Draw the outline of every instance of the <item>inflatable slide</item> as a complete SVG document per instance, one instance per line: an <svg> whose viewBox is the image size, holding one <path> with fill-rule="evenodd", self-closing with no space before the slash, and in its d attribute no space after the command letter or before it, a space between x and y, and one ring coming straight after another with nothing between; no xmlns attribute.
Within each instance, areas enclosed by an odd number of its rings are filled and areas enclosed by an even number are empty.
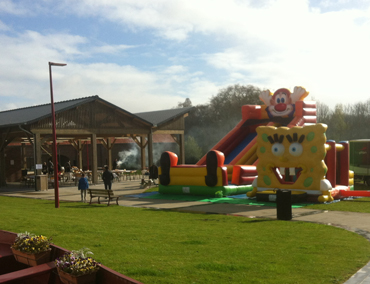
<svg viewBox="0 0 370 284"><path fill-rule="evenodd" d="M316 103L302 101L308 94L304 88L296 87L293 93L286 89L279 89L272 95L268 90L261 93L260 98L266 105L246 105L241 107L242 120L223 138L195 165L177 165L177 157L174 153L168 152L163 153L161 157L161 165L159 169L160 180L159 193L176 194L207 195L213 196L218 193L224 196L243 193L252 190L251 184L257 175L256 166L258 162L257 153L257 137L256 129L260 126L290 127L316 123Z"/></svg>

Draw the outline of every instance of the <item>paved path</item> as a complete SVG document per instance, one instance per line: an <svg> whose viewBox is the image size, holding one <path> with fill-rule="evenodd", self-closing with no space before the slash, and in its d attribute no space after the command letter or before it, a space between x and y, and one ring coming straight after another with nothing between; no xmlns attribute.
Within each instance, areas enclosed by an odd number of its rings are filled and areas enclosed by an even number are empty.
<svg viewBox="0 0 370 284"><path fill-rule="evenodd" d="M217 204L209 202L165 200L130 197L141 193L145 190L140 188L139 180L128 181L114 183L112 187L116 195L122 196L119 201L120 206L140 207L149 208L178 210L179 211L197 213L209 213L235 215L256 218L267 218L276 219L276 207L246 205L240 204ZM370 241L370 213L358 213L335 211L330 211L316 210L301 208L292 208L293 220L319 223L329 225L340 227L357 233L365 237ZM36 191L32 188L28 188L19 184L13 184L6 187L0 188L0 195L51 200L55 200L53 188L45 191ZM59 200L63 201L80 202L80 193L74 185L70 184L69 186L61 186L59 189ZM360 270L347 281L343 284L370 284L370 261L365 267ZM104 189L104 184L97 184L89 186L92 188Z"/></svg>

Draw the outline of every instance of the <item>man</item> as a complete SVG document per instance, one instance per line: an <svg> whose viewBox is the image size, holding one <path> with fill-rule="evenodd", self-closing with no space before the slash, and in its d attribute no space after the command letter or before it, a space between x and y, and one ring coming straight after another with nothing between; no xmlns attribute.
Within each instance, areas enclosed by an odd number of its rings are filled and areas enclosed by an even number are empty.
<svg viewBox="0 0 370 284"><path fill-rule="evenodd" d="M67 181L72 179L71 174L72 176L71 169L71 164L69 160L68 161L65 166L65 171L67 179L65 180Z"/></svg>
<svg viewBox="0 0 370 284"><path fill-rule="evenodd" d="M49 175L53 175L54 171L54 165L51 159L49 159L48 166L48 171Z"/></svg>
<svg viewBox="0 0 370 284"><path fill-rule="evenodd" d="M109 171L107 164L105 167L105 169L103 173L102 178L104 182L105 189L108 190L106 189L111 189L113 178L114 178L112 173L113 172Z"/></svg>

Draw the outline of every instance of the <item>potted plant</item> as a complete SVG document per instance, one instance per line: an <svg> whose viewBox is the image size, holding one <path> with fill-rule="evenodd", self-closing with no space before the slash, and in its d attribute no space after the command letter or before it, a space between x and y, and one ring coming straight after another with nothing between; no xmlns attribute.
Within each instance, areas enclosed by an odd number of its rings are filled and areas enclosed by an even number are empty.
<svg viewBox="0 0 370 284"><path fill-rule="evenodd" d="M51 250L50 243L51 245L50 239L42 235L37 235L27 232L17 234L15 241L11 247L13 253L17 261L31 266L35 266L50 261Z"/></svg>
<svg viewBox="0 0 370 284"><path fill-rule="evenodd" d="M55 262L61 282L67 284L80 284L95 283L96 273L100 267L100 263L97 262L92 258L87 255L94 254L87 248L83 248L79 250L73 250L56 259Z"/></svg>

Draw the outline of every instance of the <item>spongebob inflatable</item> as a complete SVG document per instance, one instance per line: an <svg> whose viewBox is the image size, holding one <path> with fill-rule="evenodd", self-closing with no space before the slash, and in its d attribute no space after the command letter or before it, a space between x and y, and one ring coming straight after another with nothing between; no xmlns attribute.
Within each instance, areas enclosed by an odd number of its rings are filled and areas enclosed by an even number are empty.
<svg viewBox="0 0 370 284"><path fill-rule="evenodd" d="M261 126L256 129L257 133L257 154L259 161L257 167L257 171L258 175L252 183L253 190L247 193L248 198L256 196L257 192L269 191L279 189L286 189L291 190L293 194L298 194L305 191L307 194L318 195L318 202L324 202L333 201L331 194L332 187L330 182L325 178L327 171L327 167L324 161L327 149L325 131L326 133L327 126L323 124L317 124L300 127L298 126L290 128L284 127Z"/></svg>

